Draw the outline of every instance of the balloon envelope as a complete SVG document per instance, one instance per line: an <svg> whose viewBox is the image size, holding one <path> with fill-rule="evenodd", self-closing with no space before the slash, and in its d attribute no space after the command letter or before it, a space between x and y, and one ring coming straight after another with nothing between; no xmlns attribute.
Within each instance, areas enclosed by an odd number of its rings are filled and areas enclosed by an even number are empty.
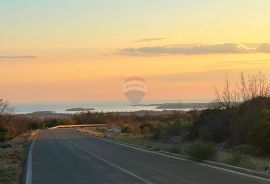
<svg viewBox="0 0 270 184"><path fill-rule="evenodd" d="M127 79L126 79L123 85L123 90L124 94L130 102L134 105L140 104L139 103L145 95L146 93L146 84L145 80L139 77L131 77Z"/></svg>

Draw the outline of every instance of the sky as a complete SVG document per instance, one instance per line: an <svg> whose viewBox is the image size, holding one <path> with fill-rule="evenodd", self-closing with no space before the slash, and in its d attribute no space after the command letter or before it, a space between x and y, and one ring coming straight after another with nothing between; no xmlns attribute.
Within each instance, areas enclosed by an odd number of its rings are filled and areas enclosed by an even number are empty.
<svg viewBox="0 0 270 184"><path fill-rule="evenodd" d="M139 76L145 79L148 87L145 99L158 100L215 99L214 86L222 86L227 73L229 80L236 83L241 72L252 73L260 70L268 76L270 72L270 10L270 0L203 0L132 0L126 1L118 0L9 0L0 2L0 97L15 103L24 102L51 102L97 100L125 100L122 90L122 85L125 79L131 76Z"/></svg>

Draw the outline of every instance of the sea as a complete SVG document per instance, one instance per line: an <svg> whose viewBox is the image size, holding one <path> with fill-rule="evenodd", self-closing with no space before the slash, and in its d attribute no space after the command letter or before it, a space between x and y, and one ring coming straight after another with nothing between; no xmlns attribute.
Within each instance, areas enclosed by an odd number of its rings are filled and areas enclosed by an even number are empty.
<svg viewBox="0 0 270 184"><path fill-rule="evenodd" d="M95 109L90 111L93 112L132 112L145 110L148 111L156 111L169 110L167 109L156 109L157 105L152 105L152 104L175 103L201 103L210 102L210 100L204 100L199 99L201 100L180 100L182 101L176 100L144 100L138 105L133 105L128 101L94 101L72 102L51 102L29 103L15 103L10 105L13 107L16 114L25 114L40 111L52 111L56 113L79 113L76 111L67 111L67 109L74 108L91 108ZM186 108L181 110L187 111L192 109ZM180 110L178 109L168 109L171 110Z"/></svg>

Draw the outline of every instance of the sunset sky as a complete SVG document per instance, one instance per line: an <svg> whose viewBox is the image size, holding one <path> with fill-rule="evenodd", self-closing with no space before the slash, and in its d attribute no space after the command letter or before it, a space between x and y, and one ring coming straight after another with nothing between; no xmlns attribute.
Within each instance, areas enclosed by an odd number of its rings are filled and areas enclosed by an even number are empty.
<svg viewBox="0 0 270 184"><path fill-rule="evenodd" d="M169 100L188 99L214 99L214 86L221 86L227 73L231 82L236 82L241 71L250 73L262 70L266 75L270 75L270 0L131 0L7 0L0 2L0 98L4 98L14 103L21 102L45 102L99 100L124 100L125 98L122 92L122 83L128 76L141 76L147 81L148 89L145 99L165 99Z"/></svg>

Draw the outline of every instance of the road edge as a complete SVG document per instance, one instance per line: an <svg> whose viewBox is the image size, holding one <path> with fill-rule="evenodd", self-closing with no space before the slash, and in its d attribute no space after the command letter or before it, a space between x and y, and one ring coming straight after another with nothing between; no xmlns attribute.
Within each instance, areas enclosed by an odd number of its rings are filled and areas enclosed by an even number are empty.
<svg viewBox="0 0 270 184"><path fill-rule="evenodd" d="M36 140L36 136L27 147L27 154L26 159L24 165L23 175L23 179L22 183L25 184L32 184L32 154L33 148Z"/></svg>
<svg viewBox="0 0 270 184"><path fill-rule="evenodd" d="M219 163L212 161L205 160L199 161L193 160L186 156L172 153L164 151L155 151L147 150L146 148L128 143L126 143L119 141L111 139L98 137L90 135L88 135L102 140L107 141L124 146L130 147L136 149L147 152L164 156L182 160L183 161L187 161L194 162L194 163L202 165L221 170L233 173L240 175L244 175L245 176L270 182L270 175L268 174L252 170L230 165Z"/></svg>

